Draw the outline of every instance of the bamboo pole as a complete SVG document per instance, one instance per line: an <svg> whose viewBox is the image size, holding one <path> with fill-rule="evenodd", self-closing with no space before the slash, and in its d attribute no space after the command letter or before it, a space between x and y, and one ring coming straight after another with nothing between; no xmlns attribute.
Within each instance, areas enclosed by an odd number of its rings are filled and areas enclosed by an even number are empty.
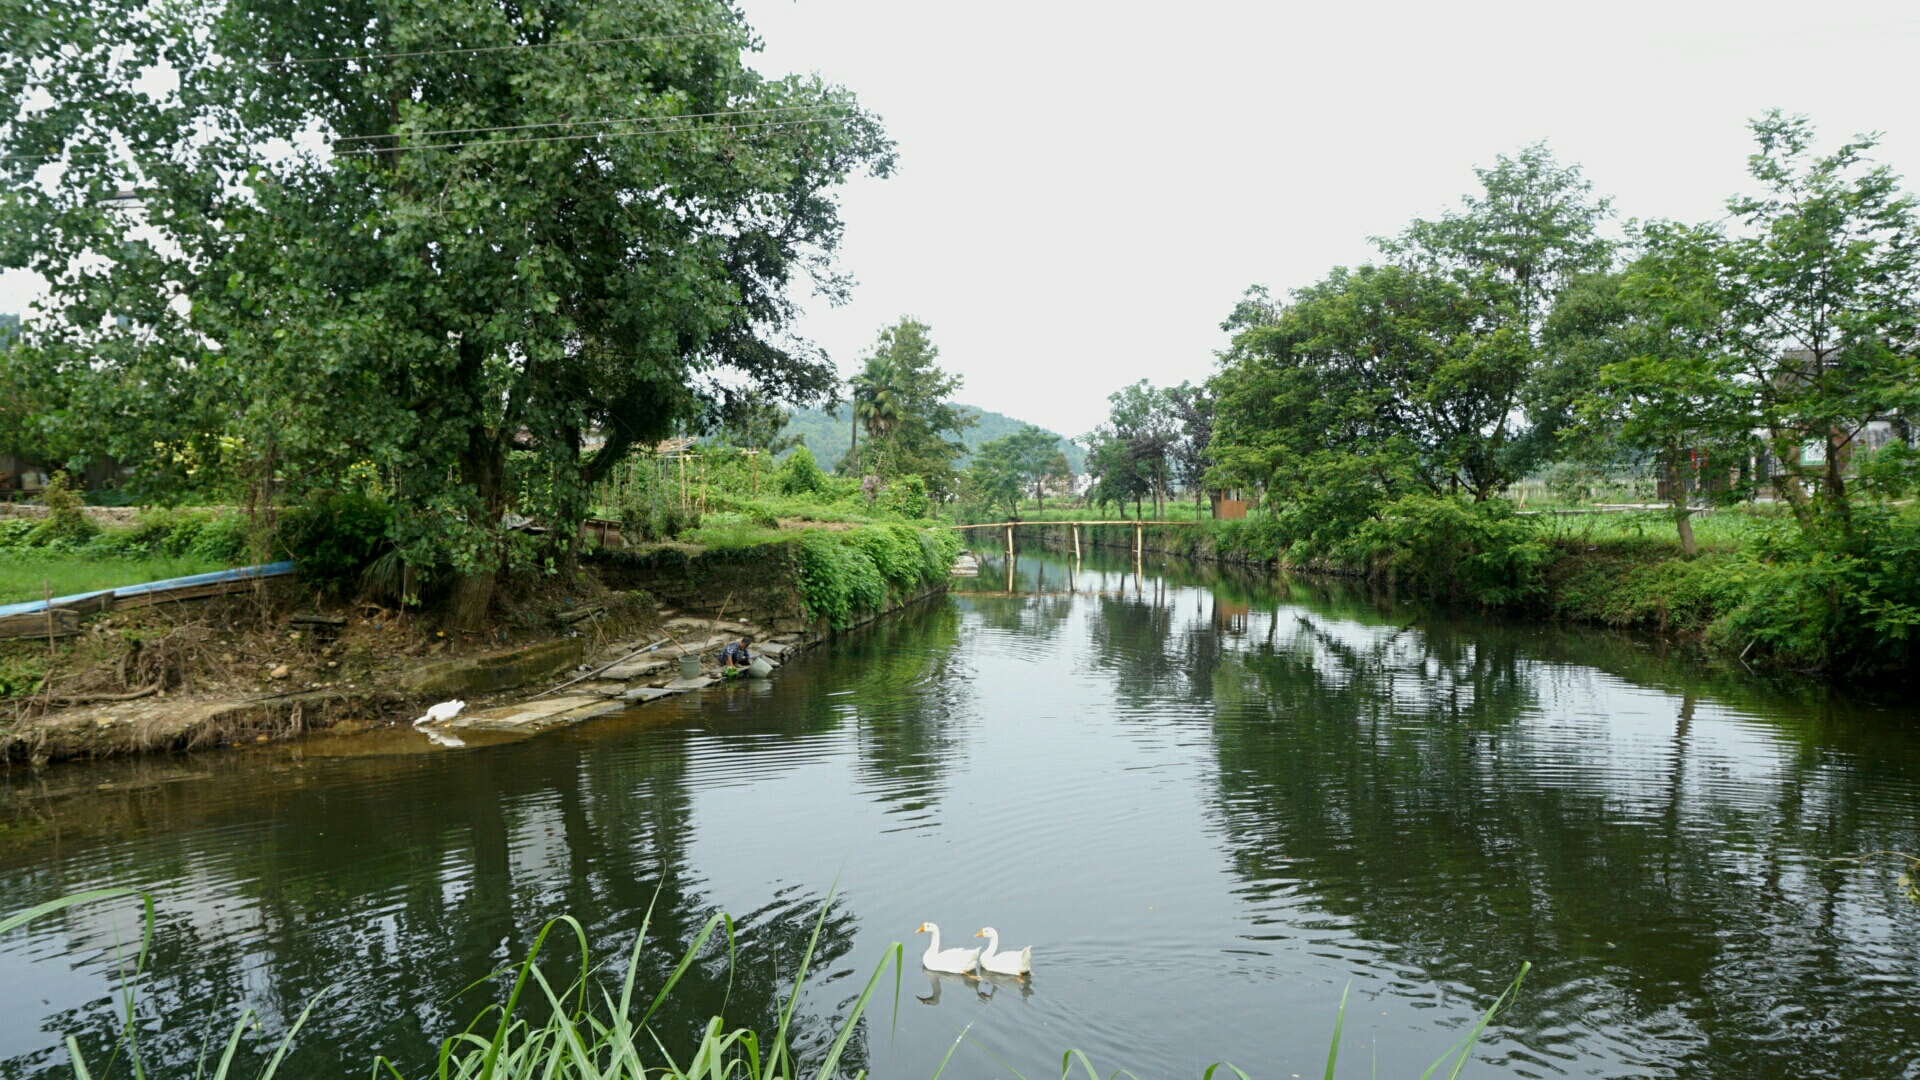
<svg viewBox="0 0 1920 1080"><path fill-rule="evenodd" d="M1076 561L1081 558L1081 552L1079 526L1076 524L1071 527L1073 546L1073 551Z"/></svg>

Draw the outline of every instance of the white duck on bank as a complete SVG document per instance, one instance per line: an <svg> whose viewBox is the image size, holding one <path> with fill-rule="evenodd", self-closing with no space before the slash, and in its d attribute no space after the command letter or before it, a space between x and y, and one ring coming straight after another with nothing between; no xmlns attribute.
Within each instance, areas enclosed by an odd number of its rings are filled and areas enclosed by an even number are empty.
<svg viewBox="0 0 1920 1080"><path fill-rule="evenodd" d="M987 949L978 956L978 963L983 970L991 973L1005 975L1023 975L1031 973L1031 945L1016 952L999 953L999 936L997 930L988 926L977 933L976 937L986 937L988 941Z"/></svg>
<svg viewBox="0 0 1920 1080"><path fill-rule="evenodd" d="M424 715L414 721L414 726L420 727L430 723L444 723L457 717L467 704L462 700L455 699L439 703L430 707Z"/></svg>
<svg viewBox="0 0 1920 1080"><path fill-rule="evenodd" d="M933 923L923 922L915 933L931 933L931 943L922 958L923 966L932 971L965 974L973 972L981 953L980 949L957 948L941 950L940 929Z"/></svg>

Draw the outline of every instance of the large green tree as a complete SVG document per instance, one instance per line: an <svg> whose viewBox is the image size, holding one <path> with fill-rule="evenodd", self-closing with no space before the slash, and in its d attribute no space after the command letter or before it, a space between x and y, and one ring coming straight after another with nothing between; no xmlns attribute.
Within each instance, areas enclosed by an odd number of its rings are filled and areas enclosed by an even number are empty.
<svg viewBox="0 0 1920 1080"><path fill-rule="evenodd" d="M538 473L552 505L535 507L569 537L588 486L633 447L694 421L722 394L722 371L790 401L829 397L835 380L820 354L787 338L794 278L807 275L831 295L846 288L828 262L841 230L832 191L854 170L887 171L892 147L848 93L813 79L764 80L741 62L754 41L736 10L716 0L598 0L440 5L364 0L328 5L202 0L159 6L133 0L87 5L10 4L0 23L0 87L9 117L0 262L39 271L53 291L30 337L104 447L160 476L170 462L221 460L271 497L277 484L325 485L351 461L376 462L397 502L395 539L408 562L457 576L461 619L477 622L516 550L498 524L515 488L509 462Z"/></svg>
<svg viewBox="0 0 1920 1080"><path fill-rule="evenodd" d="M855 423L867 430L868 442L851 448L842 469L849 473L869 473L884 480L911 475L921 476L931 496L941 501L953 495L957 479L955 463L967 450L957 437L975 421L951 399L963 382L960 376L941 369L929 325L907 316L899 322L882 328L861 374L852 379Z"/></svg>
<svg viewBox="0 0 1920 1080"><path fill-rule="evenodd" d="M1697 551L1691 518L1698 502L1735 498L1747 488L1733 477L1747 474L1755 422L1751 384L1741 380L1738 354L1731 349L1716 290L1716 231L1655 222L1638 230L1641 252L1622 272L1585 283L1577 301L1555 314L1553 335L1580 338L1566 347L1583 365L1594 364L1594 379L1573 405L1579 425L1565 430L1588 455L1606 461L1629 456L1653 461L1665 485L1684 554Z"/></svg>
<svg viewBox="0 0 1920 1080"><path fill-rule="evenodd" d="M1792 506L1804 529L1848 534L1853 526L1848 476L1856 442L1873 420L1920 416L1920 204L1887 165L1871 162L1874 137L1859 137L1822 156L1813 152L1814 129L1808 119L1774 111L1751 124L1759 147L1748 165L1762 192L1729 200L1736 224L1731 236L1718 246L1718 303L1755 401L1756 425L1766 432L1780 478L1774 487Z"/></svg>
<svg viewBox="0 0 1920 1080"><path fill-rule="evenodd" d="M1092 483L1089 494L1094 503L1121 506L1134 501L1136 516L1144 516L1143 501L1152 499L1158 516L1163 514L1165 502L1171 491L1174 469L1172 454L1181 437L1179 417L1167 393L1142 380L1109 395L1109 419L1082 439L1089 448L1087 467Z"/></svg>
<svg viewBox="0 0 1920 1080"><path fill-rule="evenodd" d="M1251 290L1222 327L1235 335L1211 388L1218 400L1210 449L1216 483L1267 489L1283 498L1323 498L1344 517L1410 487L1490 498L1558 449L1554 433L1569 420L1566 388L1546 395L1562 365L1548 346L1548 317L1561 293L1609 265L1613 248L1597 231L1610 210L1575 167L1560 164L1538 144L1478 172L1482 190L1439 219L1415 221L1397 237L1378 240L1385 264L1340 269L1278 304L1263 290Z"/></svg>

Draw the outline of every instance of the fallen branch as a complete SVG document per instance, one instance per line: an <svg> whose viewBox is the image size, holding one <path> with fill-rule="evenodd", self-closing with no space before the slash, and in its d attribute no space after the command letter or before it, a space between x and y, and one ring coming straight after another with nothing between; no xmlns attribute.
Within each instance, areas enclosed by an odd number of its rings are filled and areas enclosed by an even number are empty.
<svg viewBox="0 0 1920 1080"><path fill-rule="evenodd" d="M140 690L117 694L67 695L48 695L43 700L49 704L55 704L67 706L130 701L154 695L162 688L157 682Z"/></svg>

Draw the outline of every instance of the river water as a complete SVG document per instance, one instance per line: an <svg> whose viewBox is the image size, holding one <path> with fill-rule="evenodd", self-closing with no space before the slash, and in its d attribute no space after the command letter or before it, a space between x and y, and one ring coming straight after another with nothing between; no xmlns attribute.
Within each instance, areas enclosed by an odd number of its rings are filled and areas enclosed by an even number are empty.
<svg viewBox="0 0 1920 1080"><path fill-rule="evenodd" d="M1191 1077L1222 1058L1258 1077L1321 1076L1342 991L1348 993L1340 1076L1418 1077L1530 961L1517 1006L1490 1026L1466 1076L1914 1077L1920 1074L1920 907L1901 894L1899 858L1833 861L1887 849L1920 851L1920 712L1802 684L1779 685L1619 635L1422 614L1318 584L1163 563L1138 578L1121 562L1023 554L927 605L744 688L683 698L524 741L431 753L409 733L1 774L0 911L86 888L129 884L152 892L159 926L136 1006L148 1070L185 1076L209 1031L254 1008L264 1046L311 1002L313 1011L282 1076L364 1076L377 1054L423 1076L436 1047L500 991L489 974L524 955L545 920L577 916L598 960L620 966L652 904L641 978L655 987L713 913L737 917L734 950L709 946L657 1025L673 1045L724 1004L730 1021L770 1026L822 904L833 890L798 1030L817 1049L894 940L907 943L907 974L896 1000L890 975L850 1054L878 1077L925 1079L964 1031L947 1076L1051 1075L1069 1047L1141 1077ZM0 941L0 1077L67 1076L66 1033L104 1059L139 923L135 908L106 905L46 919ZM987 923L1036 954L1029 984L931 980L917 965L925 919L966 940ZM572 976L571 943L550 952L555 979Z"/></svg>

